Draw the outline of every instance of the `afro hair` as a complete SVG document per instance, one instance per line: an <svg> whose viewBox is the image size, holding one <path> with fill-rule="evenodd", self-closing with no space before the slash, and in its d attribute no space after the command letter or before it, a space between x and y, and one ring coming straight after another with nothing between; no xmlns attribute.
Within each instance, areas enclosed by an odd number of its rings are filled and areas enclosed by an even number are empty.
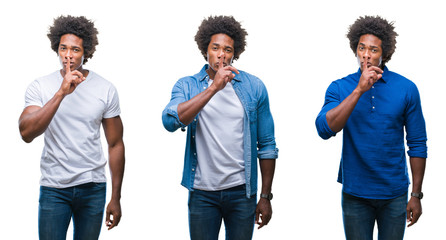
<svg viewBox="0 0 446 240"><path fill-rule="evenodd" d="M75 17L69 15L67 16L61 16L55 19L53 25L49 28L49 32L47 35L51 43L51 47L57 54L61 37L66 34L73 34L82 39L83 40L84 56L84 65L92 56L96 49L96 45L98 45L98 40L97 36L98 32L96 28L94 27L94 23L83 16Z"/></svg>
<svg viewBox="0 0 446 240"><path fill-rule="evenodd" d="M227 35L234 40L234 60L237 60L244 51L246 46L246 37L248 34L244 28L242 28L240 23L235 20L232 16L211 16L208 18L203 20L195 36L195 40L204 58L207 60L207 50L212 36L216 34L222 33Z"/></svg>
<svg viewBox="0 0 446 240"><path fill-rule="evenodd" d="M383 42L381 47L383 51L382 58L382 62L383 66L390 60L396 48L396 38L398 35L394 30L393 22L389 22L379 16L366 16L362 17L359 17L349 28L347 36L350 42L350 46L356 56L357 47L359 42L360 37L366 34L371 34L377 37Z"/></svg>

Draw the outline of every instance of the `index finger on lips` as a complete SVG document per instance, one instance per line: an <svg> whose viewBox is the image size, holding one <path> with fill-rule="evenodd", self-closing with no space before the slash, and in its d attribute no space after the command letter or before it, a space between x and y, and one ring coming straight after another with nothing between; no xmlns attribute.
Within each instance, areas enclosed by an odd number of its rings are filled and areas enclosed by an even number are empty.
<svg viewBox="0 0 446 240"><path fill-rule="evenodd" d="M225 60L225 56L224 56L220 59L219 64L219 69L222 69L223 68L223 64Z"/></svg>
<svg viewBox="0 0 446 240"><path fill-rule="evenodd" d="M67 58L66 69L65 69L67 73L70 73L71 71L71 63L70 58Z"/></svg>

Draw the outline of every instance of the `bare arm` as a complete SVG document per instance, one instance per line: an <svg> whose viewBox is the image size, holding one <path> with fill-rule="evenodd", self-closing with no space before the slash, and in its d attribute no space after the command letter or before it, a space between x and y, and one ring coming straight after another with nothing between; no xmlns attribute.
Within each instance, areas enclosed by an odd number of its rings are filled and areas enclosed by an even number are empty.
<svg viewBox="0 0 446 240"><path fill-rule="evenodd" d="M121 188L123 179L125 164L125 149L123 141L123 125L121 120L119 116L105 119L102 120L105 135L107 140L108 145L109 157L109 162L112 184L112 194L110 202L107 206L106 213L106 224L109 230L118 225L122 216L120 203L121 195ZM109 217L113 215L113 218Z"/></svg>
<svg viewBox="0 0 446 240"><path fill-rule="evenodd" d="M347 121L363 93L367 92L371 88L375 82L379 80L382 76L383 70L375 66L368 68L366 61L364 61L363 70L361 77L357 86L355 90L336 107L328 111L326 115L326 118L328 125L333 132L337 132L341 131L344 127Z"/></svg>
<svg viewBox="0 0 446 240"><path fill-rule="evenodd" d="M410 161L412 176L412 192L417 193L422 192L422 185L424 177L426 162L426 158L410 157ZM407 208L407 222L409 222L408 228L417 222L422 213L422 208L420 199L416 197L411 197L408 203Z"/></svg>
<svg viewBox="0 0 446 240"><path fill-rule="evenodd" d="M262 186L261 193L266 194L271 193L272 185L275 169L275 165L276 159L264 159L260 161L260 167L262 178ZM268 224L272 216L272 208L270 200L264 198L260 198L257 205L256 212L256 216L255 218L256 224L259 224L258 230L259 229ZM259 221L260 219L261 217L261 221Z"/></svg>
<svg viewBox="0 0 446 240"><path fill-rule="evenodd" d="M33 139L41 135L47 128L53 118L65 96L72 93L79 84L86 79L85 78L82 73L76 70L71 73L70 67L66 67L67 70L60 88L55 94L53 98L48 101L43 107L35 106L29 106L24 109L19 119L19 129L23 140L28 143L33 141ZM67 65L70 66L70 60L68 59Z"/></svg>
<svg viewBox="0 0 446 240"><path fill-rule="evenodd" d="M215 94L226 86L226 84L232 80L235 76L232 71L239 73L237 69L231 66L223 67L224 58L220 62L219 69L215 75L213 84L208 88L188 101L179 104L177 110L179 119L183 124L188 125L192 122L195 117L204 107Z"/></svg>

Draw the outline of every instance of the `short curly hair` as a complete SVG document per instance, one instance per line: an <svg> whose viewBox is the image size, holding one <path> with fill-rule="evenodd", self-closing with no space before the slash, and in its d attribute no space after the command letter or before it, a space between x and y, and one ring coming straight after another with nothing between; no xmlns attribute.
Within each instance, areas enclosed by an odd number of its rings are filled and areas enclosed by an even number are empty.
<svg viewBox="0 0 446 240"><path fill-rule="evenodd" d="M350 46L356 56L357 47L359 42L360 37L366 34L371 34L377 37L383 42L381 47L383 51L382 58L382 62L383 66L390 60L396 48L396 38L398 35L394 30L393 22L389 22L383 18L379 16L363 16L365 17L360 17L353 23L355 24L350 25L347 37L350 41Z"/></svg>
<svg viewBox="0 0 446 240"><path fill-rule="evenodd" d="M246 37L248 34L245 29L240 26L242 25L231 16L211 16L202 21L195 36L195 40L204 58L207 60L207 50L211 40L211 37L216 34L222 33L227 35L234 40L234 60L237 60L244 51L246 46Z"/></svg>
<svg viewBox="0 0 446 240"><path fill-rule="evenodd" d="M84 55L84 59L83 63L85 64L90 57L91 59L95 51L98 44L98 40L97 36L98 32L94 25L94 23L83 16L76 17L68 15L69 16L61 16L55 19L53 25L49 27L49 32L47 35L51 43L51 47L57 54L59 46L61 37L66 34L73 34L82 39L83 41Z"/></svg>

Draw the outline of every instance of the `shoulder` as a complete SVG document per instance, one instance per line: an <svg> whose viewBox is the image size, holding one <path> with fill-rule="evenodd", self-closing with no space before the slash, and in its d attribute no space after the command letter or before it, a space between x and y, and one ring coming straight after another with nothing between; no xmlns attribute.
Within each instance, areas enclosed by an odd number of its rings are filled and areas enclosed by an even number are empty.
<svg viewBox="0 0 446 240"><path fill-rule="evenodd" d="M206 70L206 64L199 72L193 75L185 76L180 78L176 83L177 87L179 85L186 85L184 86L191 85L196 85L201 81L208 76Z"/></svg>
<svg viewBox="0 0 446 240"><path fill-rule="evenodd" d="M254 75L249 73L242 70L239 70L239 75L238 73L235 77L235 79L240 80L240 82L244 84L248 84L253 87L260 87L265 88L265 86L262 80L258 77Z"/></svg>
<svg viewBox="0 0 446 240"><path fill-rule="evenodd" d="M63 79L62 75L60 73L60 69L49 74L39 77L34 80L34 82L43 83L51 82L53 81L57 81L59 79Z"/></svg>
<svg viewBox="0 0 446 240"><path fill-rule="evenodd" d="M96 87L101 88L110 88L115 89L115 87L113 83L92 70L88 70L89 72L87 77L87 81L84 82L92 84Z"/></svg>
<svg viewBox="0 0 446 240"><path fill-rule="evenodd" d="M390 82L393 84L398 86L399 87L416 88L416 84L412 81L409 79L398 73L391 71L390 72L389 70L385 72L385 75L383 75L383 78L387 78L389 82Z"/></svg>
<svg viewBox="0 0 446 240"><path fill-rule="evenodd" d="M345 87L351 85L352 85L356 86L358 82L361 75L360 72L355 72L357 73L353 73L339 79L332 81L329 87Z"/></svg>
<svg viewBox="0 0 446 240"><path fill-rule="evenodd" d="M47 75L39 77L34 80L29 84L28 89L33 88L39 88L43 87L45 88L53 86L59 86L62 79L63 79L61 75L60 74L60 70L56 71Z"/></svg>

